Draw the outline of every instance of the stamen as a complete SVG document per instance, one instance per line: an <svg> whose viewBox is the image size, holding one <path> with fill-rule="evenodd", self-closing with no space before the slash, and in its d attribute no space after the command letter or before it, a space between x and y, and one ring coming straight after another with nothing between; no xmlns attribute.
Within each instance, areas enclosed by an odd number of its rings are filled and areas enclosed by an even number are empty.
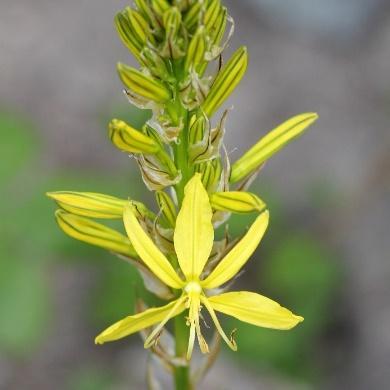
<svg viewBox="0 0 390 390"><path fill-rule="evenodd" d="M182 296L182 297L178 299L176 303L168 313L164 319L162 321L152 332L146 339L144 344L144 348L150 348L156 341L156 337L158 341L158 339L161 334L162 330L166 323L170 320L173 315L173 314L183 302L186 298L187 297Z"/></svg>
<svg viewBox="0 0 390 390"><path fill-rule="evenodd" d="M233 351L237 351L237 346L232 336L231 337L231 339L229 339L223 330L216 315L214 310L210 304L205 296L201 296L200 298L202 303L204 304L208 311L219 333L224 340ZM234 335L233 331L232 335Z"/></svg>

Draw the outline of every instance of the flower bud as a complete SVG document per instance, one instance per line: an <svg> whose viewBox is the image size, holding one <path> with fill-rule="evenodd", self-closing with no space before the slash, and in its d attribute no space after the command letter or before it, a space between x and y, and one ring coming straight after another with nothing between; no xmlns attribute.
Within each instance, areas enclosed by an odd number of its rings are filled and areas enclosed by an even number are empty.
<svg viewBox="0 0 390 390"><path fill-rule="evenodd" d="M60 191L56 192L50 192L46 195L56 201L57 205L67 212L81 216L93 218L114 219L121 219L123 216L123 210L128 200L126 200L103 194L98 193L65 191ZM155 216L145 205L140 202L133 201L136 206L140 216L154 220Z"/></svg>
<svg viewBox="0 0 390 390"><path fill-rule="evenodd" d="M206 99L203 103L202 107L207 116L211 116L229 96L241 80L246 71L248 60L247 49L243 46L235 52L235 53L226 65L222 67L214 82Z"/></svg>
<svg viewBox="0 0 390 390"><path fill-rule="evenodd" d="M155 49L145 46L141 53L141 58L143 63L148 69L152 75L165 81L170 82L174 80L168 69L164 60Z"/></svg>
<svg viewBox="0 0 390 390"><path fill-rule="evenodd" d="M228 111L225 111L217 127L210 130L209 122L206 117L205 125L203 129L203 138L199 141L195 143L189 145L189 160L194 164L208 161L216 158L220 155L220 150L225 132L225 124ZM191 129L190 134L191 136Z"/></svg>
<svg viewBox="0 0 390 390"><path fill-rule="evenodd" d="M215 193L210 196L210 202L214 210L219 211L226 211L236 213L249 213L254 211L261 212L265 210L266 204L259 198L253 193L236 191L232 191L230 192L219 192Z"/></svg>
<svg viewBox="0 0 390 390"><path fill-rule="evenodd" d="M136 57L138 59L140 59L140 52L148 40L154 43L154 38L151 32L149 24L145 18L138 12L127 6L123 11L117 14L115 18L115 24L120 37L123 42Z"/></svg>
<svg viewBox="0 0 390 390"><path fill-rule="evenodd" d="M194 116L191 125L190 123L189 134L189 145L193 145L203 140L206 133L210 131L210 124L208 118L204 115L202 115L197 118Z"/></svg>
<svg viewBox="0 0 390 390"><path fill-rule="evenodd" d="M200 26L191 40L188 49L184 67L187 73L190 69L194 69L195 71L199 71L199 67L205 62L206 43L206 32L204 26Z"/></svg>
<svg viewBox="0 0 390 390"><path fill-rule="evenodd" d="M160 145L156 141L139 131L134 129L123 121L117 119L113 119L109 125L109 135L110 139L115 146L124 152L135 153L156 154L160 149Z"/></svg>
<svg viewBox="0 0 390 390"><path fill-rule="evenodd" d="M55 214L56 220L60 228L68 235L73 238L89 244L93 245L118 253L133 257L133 258L138 256L131 244L129 239L125 236L118 232L101 224L83 217L77 216L66 212L62 210L57 210Z"/></svg>
<svg viewBox="0 0 390 390"><path fill-rule="evenodd" d="M181 24L181 14L177 7L171 7L163 14L163 23L165 30L165 40L160 50L162 56L166 58L170 58L177 59L183 57L185 54L183 47L184 42L182 38L179 37L179 31Z"/></svg>
<svg viewBox="0 0 390 390"><path fill-rule="evenodd" d="M200 18L202 14L203 2L201 1L194 1L185 15L183 19L184 24L187 28L190 32L191 31L197 27L200 23Z"/></svg>
<svg viewBox="0 0 390 390"><path fill-rule="evenodd" d="M156 200L159 207L167 223L171 228L175 227L176 222L177 212L176 207L172 200L168 194L162 191L157 191L156 194Z"/></svg>
<svg viewBox="0 0 390 390"><path fill-rule="evenodd" d="M228 12L226 8L227 7L221 7L219 11L219 13L214 23L209 29L209 35L213 44L213 45L217 46L220 44L223 37L225 33L227 22L228 16Z"/></svg>
<svg viewBox="0 0 390 390"><path fill-rule="evenodd" d="M215 192L218 187L220 183L222 168L221 163L219 159L214 160L199 164L196 167L196 171L201 173L201 177L203 185L209 193Z"/></svg>
<svg viewBox="0 0 390 390"><path fill-rule="evenodd" d="M172 186L178 183L181 179L181 173L177 171L177 170L172 161L168 166L167 161L168 155L163 163L160 158L158 158L152 155L147 156L143 155L137 155L136 160L139 166L143 180L148 189L152 191L157 191L162 190L167 187Z"/></svg>
<svg viewBox="0 0 390 390"><path fill-rule="evenodd" d="M181 21L181 13L177 7L171 7L163 13L163 22L166 33L166 38L174 40L176 37L178 33L180 27Z"/></svg>
<svg viewBox="0 0 390 390"><path fill-rule="evenodd" d="M221 8L222 8L220 0L210 0L205 13L204 16L204 24L207 30L210 31L214 25L219 15Z"/></svg>
<svg viewBox="0 0 390 390"><path fill-rule="evenodd" d="M161 26L158 22L156 18L155 14L153 10L149 5L149 1L145 0L134 0L137 7L139 11L152 27L155 34L160 32L161 30Z"/></svg>
<svg viewBox="0 0 390 390"><path fill-rule="evenodd" d="M145 74L133 68L121 63L117 65L119 75L124 85L137 95L141 96L143 98L159 103L164 103L170 100L172 97L171 91L162 83L152 77Z"/></svg>
<svg viewBox="0 0 390 390"><path fill-rule="evenodd" d="M163 16L165 12L171 8L169 1L165 0L151 0L150 2L152 6L152 8L155 12L155 13L161 17Z"/></svg>
<svg viewBox="0 0 390 390"><path fill-rule="evenodd" d="M273 130L263 137L238 160L233 165L230 180L231 183L236 183L254 171L263 163L278 151L294 139L303 133L303 131L316 121L319 116L315 113L304 113L291 118Z"/></svg>

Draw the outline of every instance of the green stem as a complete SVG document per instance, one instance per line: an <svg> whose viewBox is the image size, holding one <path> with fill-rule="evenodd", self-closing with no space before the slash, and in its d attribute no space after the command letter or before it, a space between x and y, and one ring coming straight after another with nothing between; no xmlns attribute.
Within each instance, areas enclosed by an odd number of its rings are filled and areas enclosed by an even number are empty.
<svg viewBox="0 0 390 390"><path fill-rule="evenodd" d="M188 343L189 331L186 322L185 314L181 314L175 318L175 324L174 322L175 330L176 354L177 357L185 359L187 350ZM190 366L188 365L186 366L179 366L175 367L174 377L175 381L175 386L176 390L191 390L192 386L190 380Z"/></svg>
<svg viewBox="0 0 390 390"><path fill-rule="evenodd" d="M176 113L177 118L183 119L183 128L180 134L178 143L175 148L175 164L178 170L180 170L182 176L181 180L175 187L179 205L180 207L184 197L184 187L192 175L191 169L188 163L188 112L181 104L179 96L179 83L182 77L183 67L181 62L174 63L174 73L177 81L175 101L173 103L172 108ZM189 335L189 330L186 321L186 314L184 313L175 318L174 326L175 338L175 348L176 358L186 359ZM175 367L174 374L175 386L176 390L191 390L192 388L190 377L190 365Z"/></svg>

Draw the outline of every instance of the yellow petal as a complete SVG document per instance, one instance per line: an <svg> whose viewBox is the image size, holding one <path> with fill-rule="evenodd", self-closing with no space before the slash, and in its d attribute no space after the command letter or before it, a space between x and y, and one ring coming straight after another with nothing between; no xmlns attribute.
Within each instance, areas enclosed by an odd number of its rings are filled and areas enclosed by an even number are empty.
<svg viewBox="0 0 390 390"><path fill-rule="evenodd" d="M151 326L164 320L171 311L171 318L181 313L185 308L184 300L182 304L177 306L175 310L172 311L178 301L176 300L162 307L149 309L141 313L131 316L129 316L112 325L96 337L95 342L97 344L102 344L109 341L117 340Z"/></svg>
<svg viewBox="0 0 390 390"><path fill-rule="evenodd" d="M260 242L268 226L269 216L268 210L258 216L245 235L221 261L213 271L201 284L203 288L210 289L218 287L225 283L235 276L248 260L255 250Z"/></svg>
<svg viewBox="0 0 390 390"><path fill-rule="evenodd" d="M183 283L167 259L156 246L140 225L136 217L134 206L130 203L125 206L124 213L124 224L129 238L136 251L144 262L157 277L170 287L178 289L182 287Z"/></svg>
<svg viewBox="0 0 390 390"><path fill-rule="evenodd" d="M199 277L208 259L213 245L214 235L213 227L211 222L212 216L212 210L209 201L208 195L202 184L200 174L195 174L193 178L188 182L185 188L185 194L181 209L176 220L176 226L174 236L174 244L180 266L187 280Z"/></svg>
<svg viewBox="0 0 390 390"><path fill-rule="evenodd" d="M132 257L138 257L128 238L120 233L104 225L80 216L74 215L58 209L55 214L56 219L59 226L66 234L73 238L84 242L93 245L112 251Z"/></svg>
<svg viewBox="0 0 390 390"><path fill-rule="evenodd" d="M215 310L236 318L240 320L257 326L274 329L287 330L292 328L304 320L302 317L295 315L287 309L281 306L276 302L264 296L251 292L240 291L242 292L231 292L208 298L209 302Z"/></svg>

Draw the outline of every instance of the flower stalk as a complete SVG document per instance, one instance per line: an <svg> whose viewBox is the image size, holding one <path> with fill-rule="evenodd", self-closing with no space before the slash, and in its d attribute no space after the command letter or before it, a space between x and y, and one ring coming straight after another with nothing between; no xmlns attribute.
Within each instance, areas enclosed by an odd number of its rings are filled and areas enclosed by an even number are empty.
<svg viewBox="0 0 390 390"><path fill-rule="evenodd" d="M211 348L203 335L201 319L205 313L215 326L215 334L234 351L238 350L233 331L228 337L219 320L219 312L256 326L284 330L293 328L304 319L274 301L259 294L247 291L227 292L228 288L257 248L269 224L269 210L261 198L247 190L259 170L270 157L304 132L318 118L314 112L295 116L263 137L232 165L223 146L228 111L218 114L245 74L248 64L248 51L242 46L225 62L225 51L234 29L234 23L220 0L135 0L135 8L127 7L115 17L115 25L122 41L139 63L137 69L119 62L117 70L129 102L139 108L151 110L152 118L139 130L119 119L113 119L109 125L109 138L117 149L134 157L146 187L155 193L156 207L153 211L141 202L130 199L120 199L114 196L89 192L62 191L47 193L60 206L55 215L60 229L73 238L108 250L138 268L147 289L168 303L158 308L148 308L142 303L144 310L126 317L109 327L96 337L95 342L100 345L141 331L145 346L172 374L176 389L184 390L196 388L195 380L201 379L191 366L191 359L197 343L202 354L213 356L209 362L214 362L218 347ZM230 240L226 223L232 214L253 213L257 218L240 239ZM123 219L124 232L115 231L94 219ZM165 324L174 319L174 347L165 344L162 334L169 335ZM214 241L214 228L225 224L226 238L221 241Z"/></svg>

